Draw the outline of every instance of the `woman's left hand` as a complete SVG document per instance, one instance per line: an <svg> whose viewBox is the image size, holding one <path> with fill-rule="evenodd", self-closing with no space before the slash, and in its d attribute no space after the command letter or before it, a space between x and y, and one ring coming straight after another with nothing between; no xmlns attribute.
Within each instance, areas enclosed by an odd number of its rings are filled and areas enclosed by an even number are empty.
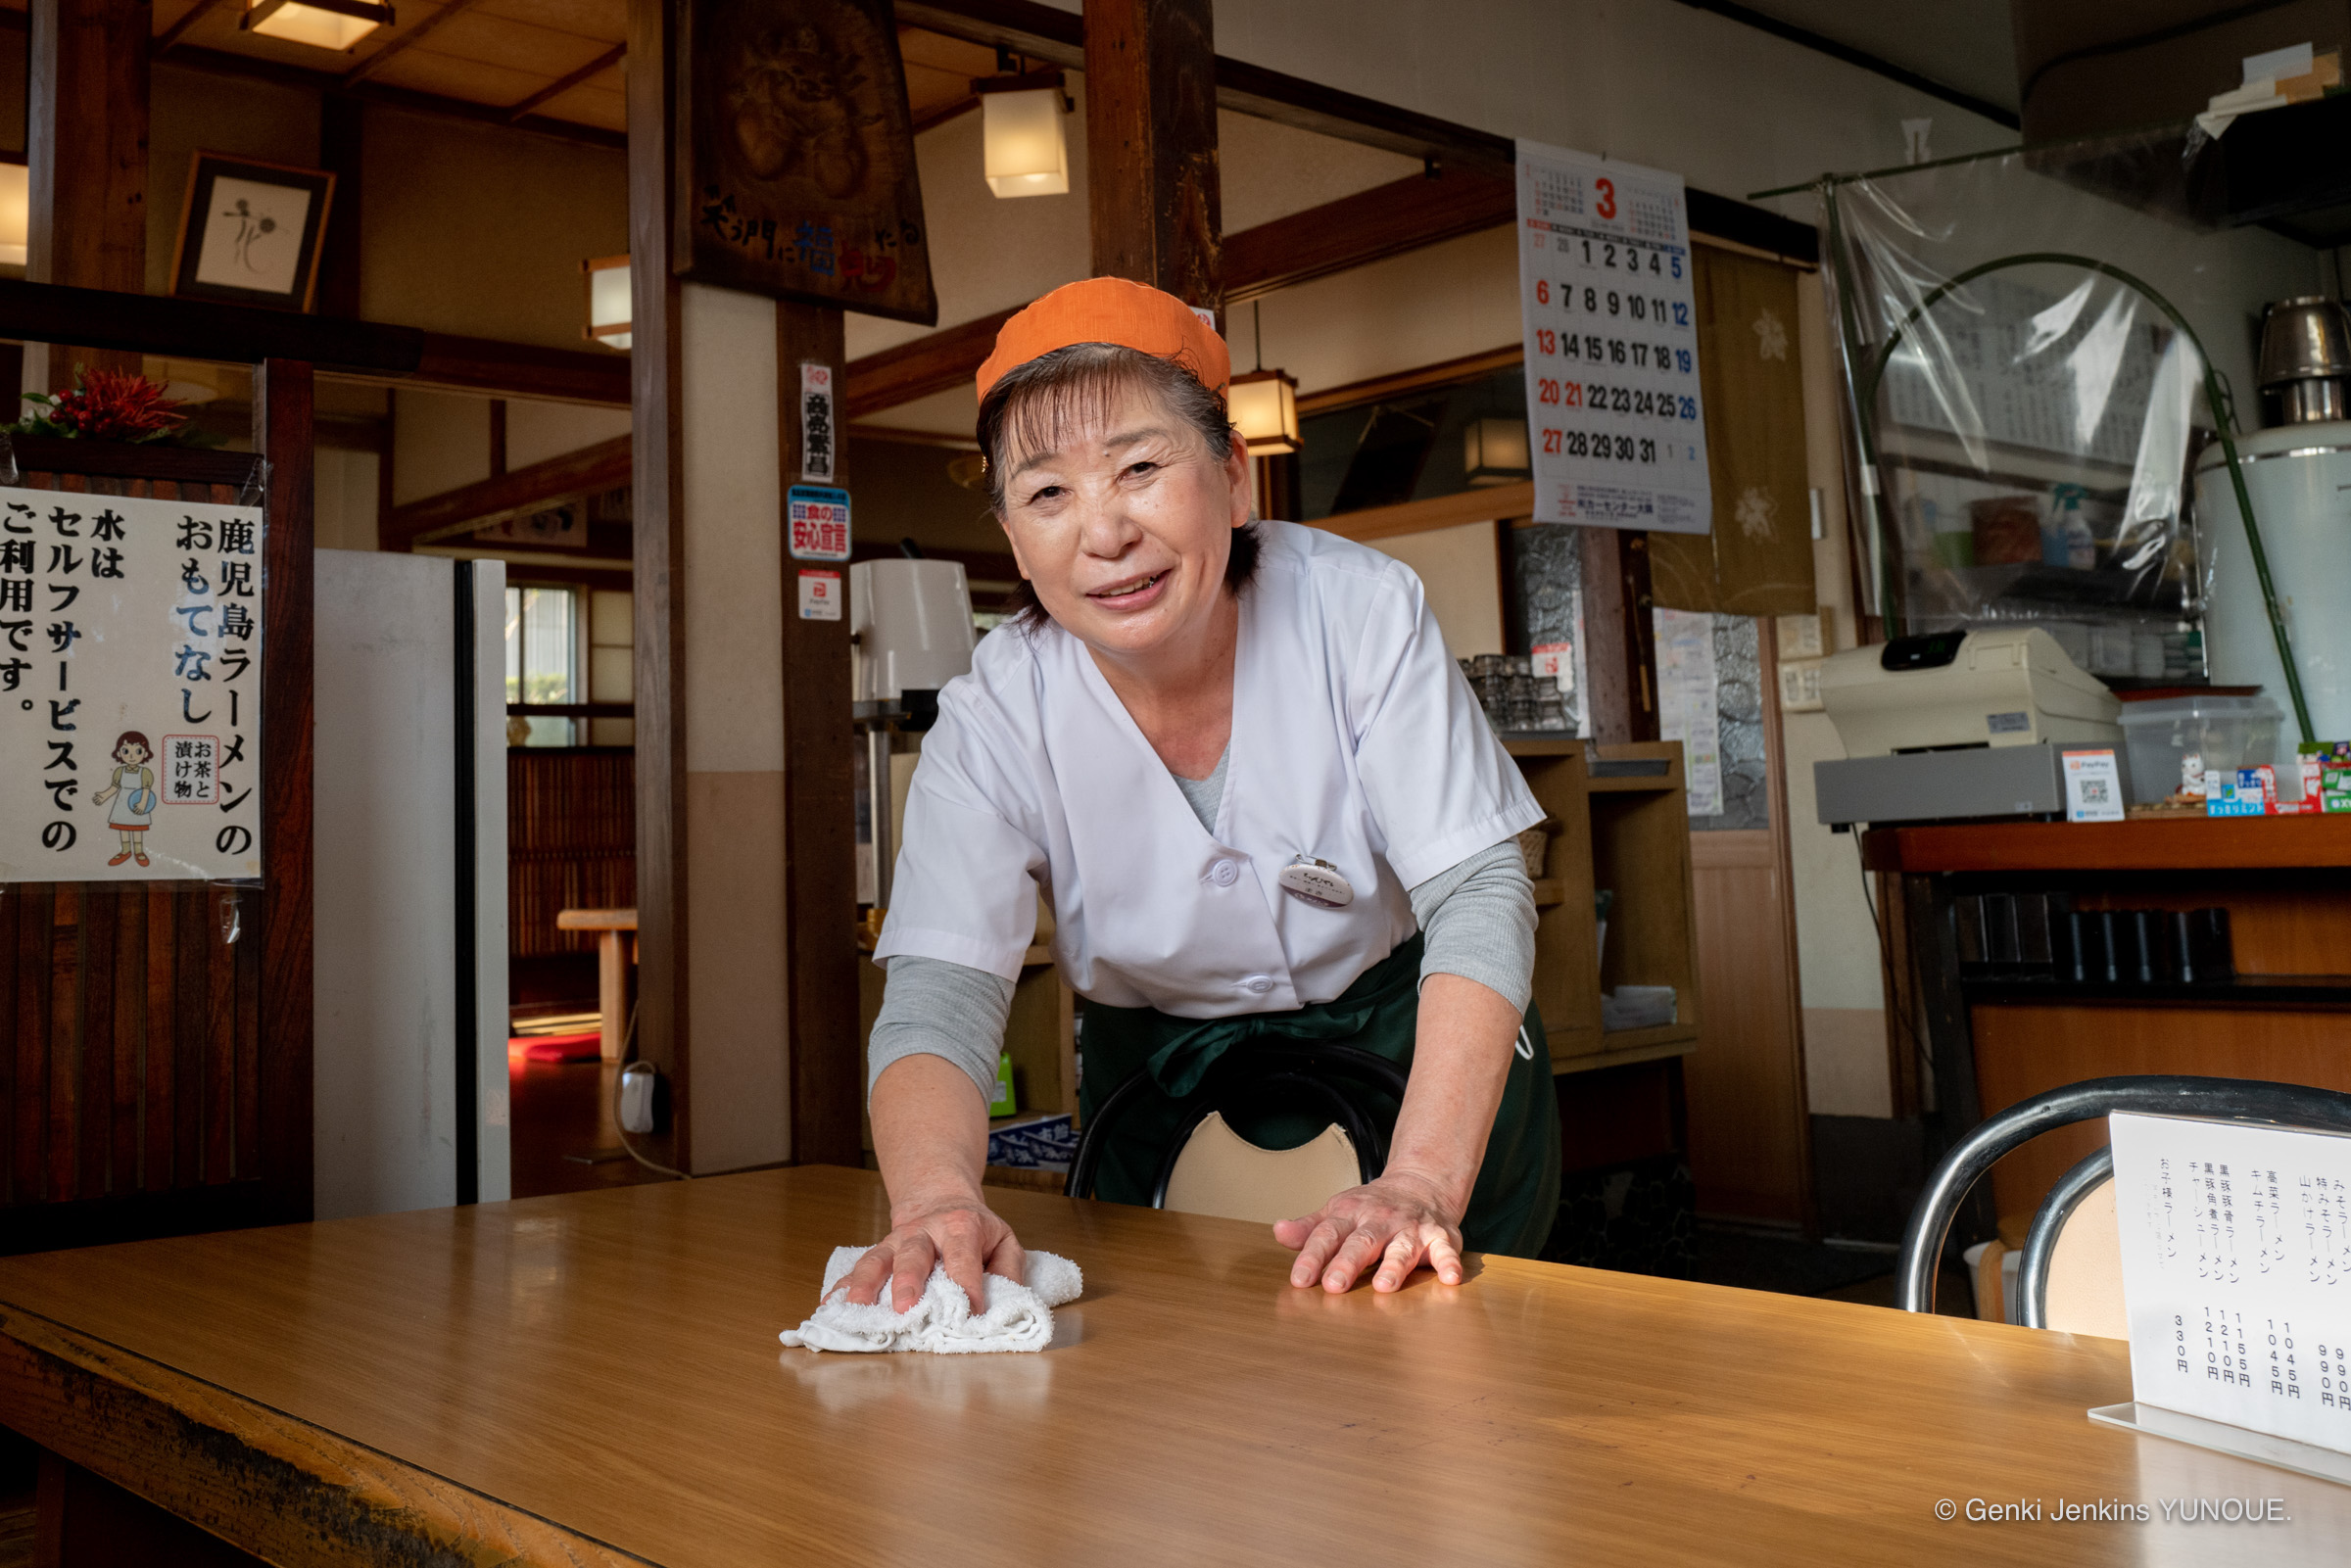
<svg viewBox="0 0 2351 1568"><path fill-rule="evenodd" d="M1274 1223L1275 1240L1299 1253L1289 1278L1293 1287L1308 1288L1319 1282L1331 1294L1345 1293L1376 1261L1372 1284L1377 1292L1399 1291L1414 1270L1425 1261L1445 1284L1459 1284L1464 1276L1461 1256L1461 1205L1450 1201L1433 1178L1392 1168L1375 1181L1335 1194L1316 1214Z"/></svg>

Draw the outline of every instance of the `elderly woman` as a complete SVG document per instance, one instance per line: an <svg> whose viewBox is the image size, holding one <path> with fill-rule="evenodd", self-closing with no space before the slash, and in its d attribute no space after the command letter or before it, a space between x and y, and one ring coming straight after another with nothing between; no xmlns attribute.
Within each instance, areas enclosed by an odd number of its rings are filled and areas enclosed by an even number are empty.
<svg viewBox="0 0 2351 1568"><path fill-rule="evenodd" d="M971 673L948 684L911 783L892 901L876 954L888 977L871 1045L870 1117L894 1227L848 1277L850 1300L911 1306L936 1261L977 1300L983 1270L1023 1278L1023 1252L981 1189L995 1062L1041 888L1055 915L1055 963L1084 1002L1082 1108L1087 1117L1132 1072L1151 1073L1155 1094L1107 1149L1096 1195L1143 1204L1160 1156L1209 1065L1262 1037L1333 1040L1391 1059L1410 1073L1382 1175L1274 1228L1297 1287L1399 1289L1417 1266L1458 1284L1463 1249L1533 1256L1546 1239L1559 1200L1559 1128L1543 1029L1530 1008L1534 902L1512 836L1543 818L1447 651L1416 577L1398 561L1321 531L1252 519L1247 450L1224 409L1229 361L1223 342L1174 297L1117 279L1061 288L1008 321L977 382L989 495L1032 599L1025 614L981 641Z"/></svg>

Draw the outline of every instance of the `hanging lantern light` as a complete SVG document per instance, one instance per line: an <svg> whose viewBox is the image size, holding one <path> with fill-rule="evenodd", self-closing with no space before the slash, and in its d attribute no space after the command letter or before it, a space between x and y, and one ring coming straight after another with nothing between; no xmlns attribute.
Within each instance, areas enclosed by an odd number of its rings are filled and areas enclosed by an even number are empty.
<svg viewBox="0 0 2351 1568"><path fill-rule="evenodd" d="M1075 106L1066 95L1063 74L1056 69L973 80L971 89L982 98L984 129L984 173L992 192L999 198L1064 194L1070 190L1065 120Z"/></svg>
<svg viewBox="0 0 2351 1568"><path fill-rule="evenodd" d="M583 336L616 350L627 351L632 347L632 289L628 255L584 261L582 266L586 284L586 321Z"/></svg>
<svg viewBox="0 0 2351 1568"><path fill-rule="evenodd" d="M239 22L243 30L332 51L347 51L379 27L390 26L394 21L393 6L365 0L249 0Z"/></svg>
<svg viewBox="0 0 2351 1568"><path fill-rule="evenodd" d="M0 264L26 265L28 251L28 166L23 162L0 162Z"/></svg>
<svg viewBox="0 0 2351 1568"><path fill-rule="evenodd" d="M1526 424L1521 418L1487 416L1470 420L1464 427L1464 471L1469 488L1484 488L1520 482L1530 478L1531 462Z"/></svg>
<svg viewBox="0 0 2351 1568"><path fill-rule="evenodd" d="M1253 458L1282 455L1300 451L1301 445L1296 400L1297 384L1285 371L1260 369L1231 376L1227 405L1233 426L1244 436Z"/></svg>
<svg viewBox="0 0 2351 1568"><path fill-rule="evenodd" d="M1253 336L1258 366L1252 371L1231 375L1227 396L1227 410L1232 424L1245 438L1253 459L1296 453L1302 447L1296 400L1297 381L1281 369L1267 370L1262 363L1262 302L1253 302Z"/></svg>

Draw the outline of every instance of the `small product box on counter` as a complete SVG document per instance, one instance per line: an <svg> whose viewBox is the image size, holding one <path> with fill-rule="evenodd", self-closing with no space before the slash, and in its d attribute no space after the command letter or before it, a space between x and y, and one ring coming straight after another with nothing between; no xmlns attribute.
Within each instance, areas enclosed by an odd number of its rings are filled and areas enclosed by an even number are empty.
<svg viewBox="0 0 2351 1568"><path fill-rule="evenodd" d="M2208 770L2205 775L2205 803L2207 817L2237 817L2275 814L2276 792L2274 770L2268 765L2228 771Z"/></svg>
<svg viewBox="0 0 2351 1568"><path fill-rule="evenodd" d="M2304 742L2297 748L2305 809L2316 809L2328 813L2351 812L2351 741Z"/></svg>

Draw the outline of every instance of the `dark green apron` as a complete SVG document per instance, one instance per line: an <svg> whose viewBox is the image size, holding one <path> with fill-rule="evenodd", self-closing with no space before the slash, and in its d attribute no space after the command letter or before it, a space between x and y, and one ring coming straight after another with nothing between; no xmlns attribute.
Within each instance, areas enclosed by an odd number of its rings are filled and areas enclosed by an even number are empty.
<svg viewBox="0 0 2351 1568"><path fill-rule="evenodd" d="M1206 1070L1227 1051L1258 1038L1340 1043L1375 1054L1410 1072L1415 1038L1422 939L1415 933L1332 1001L1289 1011L1203 1021L1171 1016L1150 1008L1119 1008L1083 1001L1081 1116L1090 1124L1102 1100L1137 1070L1147 1070L1160 1090L1128 1110L1102 1153L1093 1195L1114 1202L1148 1205L1162 1156L1193 1106ZM1534 1259L1548 1238L1559 1204L1560 1142L1551 1065L1540 1016L1530 1003L1463 1227L1464 1249ZM1327 1121L1293 1112L1274 1112L1236 1122L1233 1131L1263 1149L1292 1149L1319 1134ZM1399 1106L1372 1094L1383 1135L1391 1135Z"/></svg>

